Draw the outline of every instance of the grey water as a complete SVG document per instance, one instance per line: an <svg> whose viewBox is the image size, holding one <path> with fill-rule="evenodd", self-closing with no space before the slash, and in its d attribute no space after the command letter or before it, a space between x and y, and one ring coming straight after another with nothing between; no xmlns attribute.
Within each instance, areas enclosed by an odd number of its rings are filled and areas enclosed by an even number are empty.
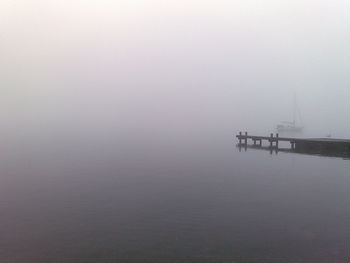
<svg viewBox="0 0 350 263"><path fill-rule="evenodd" d="M217 132L201 131L187 135L164 134L155 136L134 133L121 136L99 136L65 135L24 137L1 142L0 175L0 258L3 263L24 262L244 262L348 262L350 258L350 161L342 159L284 153L273 154L251 149L239 153L233 131Z"/></svg>

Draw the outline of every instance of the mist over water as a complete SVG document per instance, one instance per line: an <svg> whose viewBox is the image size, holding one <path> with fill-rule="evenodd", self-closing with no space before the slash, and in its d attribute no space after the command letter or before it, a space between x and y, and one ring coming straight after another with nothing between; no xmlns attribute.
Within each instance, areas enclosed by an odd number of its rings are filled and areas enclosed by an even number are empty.
<svg viewBox="0 0 350 263"><path fill-rule="evenodd" d="M251 149L239 152L235 135L240 131L256 135L268 136L280 121L293 121L293 97L295 93L305 130L296 137L315 137L350 138L349 77L349 4L345 1L294 1L290 3L275 1L157 1L40 1L3 0L0 9L1 48L0 53L0 212L0 262L28 262L349 262L350 181L348 160L284 153L273 154Z"/></svg>
<svg viewBox="0 0 350 263"><path fill-rule="evenodd" d="M215 3L211 1L180 1L164 3L156 0L131 3L124 1L31 1L30 5L19 0L7 0L2 4L0 29L3 35L0 64L3 71L1 82L1 104L2 132L11 134L20 130L27 134L34 129L50 132L73 131L80 130L97 132L107 132L113 129L123 133L130 133L141 129L146 132L183 133L193 130L212 127L212 131L245 129L251 132L264 132L273 129L279 121L291 121L293 116L293 94L297 95L297 100L306 129L317 136L328 134L349 138L350 128L346 119L349 114L348 102L350 97L348 72L349 46L348 26L350 21L346 11L349 6L346 2L318 1L295 1L291 3L279 3L275 1L238 1Z"/></svg>

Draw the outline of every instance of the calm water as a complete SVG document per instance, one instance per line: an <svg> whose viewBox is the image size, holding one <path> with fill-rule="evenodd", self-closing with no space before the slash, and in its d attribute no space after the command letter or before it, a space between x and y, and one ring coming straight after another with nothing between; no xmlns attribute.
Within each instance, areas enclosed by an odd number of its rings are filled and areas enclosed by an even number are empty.
<svg viewBox="0 0 350 263"><path fill-rule="evenodd" d="M28 138L1 141L0 176L0 262L198 262L350 262L350 161L342 159L284 153L270 155L269 152L249 149L240 153L235 146L235 141L230 134L211 134L200 136L159 136L142 137L133 135L116 138L109 136L64 136Z"/></svg>

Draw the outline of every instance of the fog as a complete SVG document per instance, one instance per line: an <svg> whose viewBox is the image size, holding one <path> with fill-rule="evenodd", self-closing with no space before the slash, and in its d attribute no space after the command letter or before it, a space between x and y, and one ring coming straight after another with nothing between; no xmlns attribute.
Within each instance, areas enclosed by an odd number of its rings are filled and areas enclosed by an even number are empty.
<svg viewBox="0 0 350 263"><path fill-rule="evenodd" d="M1 36L0 63L0 113L2 138L25 136L41 137L57 135L130 136L147 138L164 137L181 138L202 133L211 133L227 135L246 130L252 133L268 134L279 121L291 120L295 93L307 134L314 136L350 137L349 108L350 94L350 51L350 18L348 14L350 3L346 1L299 0L295 1L186 1L182 0L170 1L151 0L147 1L47 0L2 0L0 10L0 32Z"/></svg>
<svg viewBox="0 0 350 263"><path fill-rule="evenodd" d="M0 227L0 263L18 262L165 262L350 262L349 224L350 180L349 143L345 141L313 140L261 141L261 147L254 146L252 140L244 140L246 147L234 147L238 140L234 136L240 131L255 135L267 136L282 121L292 121L295 97L303 123L305 132L292 136L350 138L350 48L350 1L312 0L219 0L0 0Z"/></svg>

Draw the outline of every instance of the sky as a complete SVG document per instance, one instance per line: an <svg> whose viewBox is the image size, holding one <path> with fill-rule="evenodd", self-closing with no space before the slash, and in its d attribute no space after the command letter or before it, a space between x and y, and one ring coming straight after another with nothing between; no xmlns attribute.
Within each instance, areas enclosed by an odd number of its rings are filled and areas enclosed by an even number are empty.
<svg viewBox="0 0 350 263"><path fill-rule="evenodd" d="M76 133L81 134L128 135L141 133L145 136L186 136L200 131L218 133L235 133L240 130L258 133L268 133L280 121L292 119L293 97L295 93L306 130L317 137L330 133L336 137L350 138L349 106L350 96L350 28L350 1L310 0L280 1L264 0L215 1L107 0L2 0L0 4L0 120L2 124L0 132L3 136L12 135Z"/></svg>

